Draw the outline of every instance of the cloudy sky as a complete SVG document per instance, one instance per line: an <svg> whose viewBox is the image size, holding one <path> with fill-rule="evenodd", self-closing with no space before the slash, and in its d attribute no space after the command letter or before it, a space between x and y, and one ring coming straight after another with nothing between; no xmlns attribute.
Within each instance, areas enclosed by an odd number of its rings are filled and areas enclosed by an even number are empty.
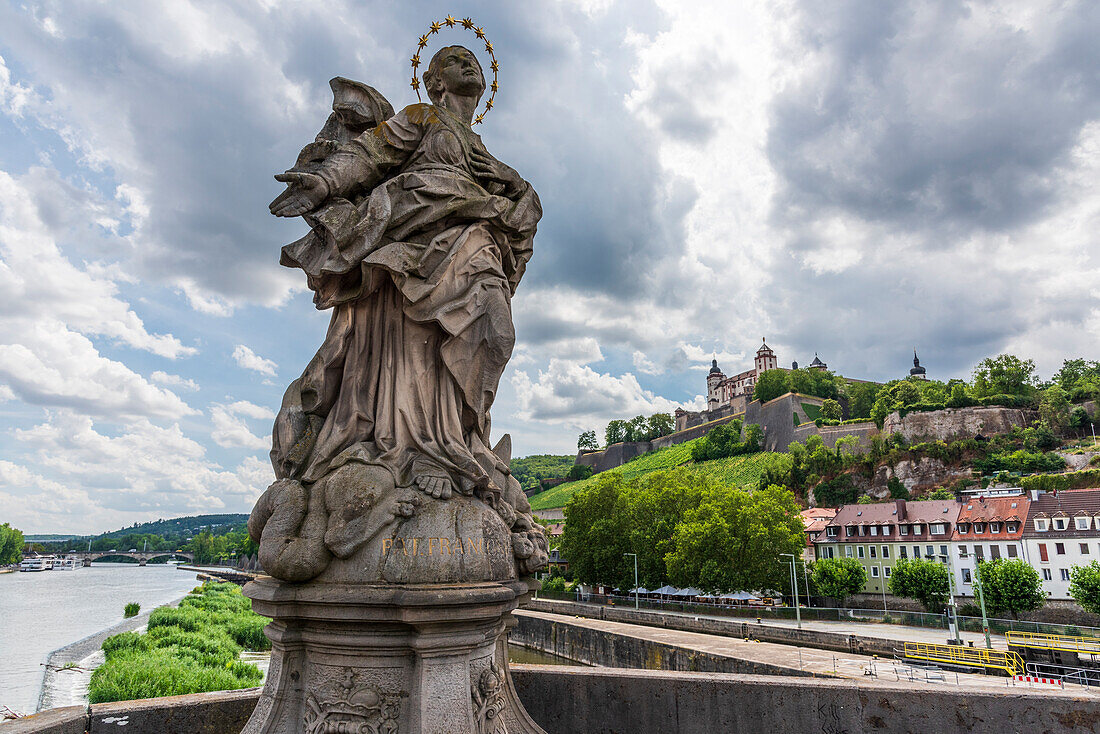
<svg viewBox="0 0 1100 734"><path fill-rule="evenodd" d="M328 315L314 310L300 273L277 266L279 246L304 234L304 223L271 218L265 206L282 188L270 176L289 166L328 116L330 77L345 75L374 85L398 108L413 101L407 60L430 22L456 12L482 24L501 61L500 92L481 132L490 150L533 183L545 208L531 264L514 302L518 344L494 408L494 431L512 433L517 454L574 451L577 433L615 418L699 404L712 354L729 373L745 367L765 334L783 364L819 355L842 374L883 380L906 373L914 346L934 378L966 377L979 359L1005 351L1034 358L1045 378L1068 356L1100 357L1100 2L1055 1L786 0L782 2L591 0L468 2L111 1L0 0L0 516L28 532L92 532L157 517L247 510L273 477L266 457L270 424L286 384L298 375L322 339ZM435 39L470 43L457 29Z"/></svg>

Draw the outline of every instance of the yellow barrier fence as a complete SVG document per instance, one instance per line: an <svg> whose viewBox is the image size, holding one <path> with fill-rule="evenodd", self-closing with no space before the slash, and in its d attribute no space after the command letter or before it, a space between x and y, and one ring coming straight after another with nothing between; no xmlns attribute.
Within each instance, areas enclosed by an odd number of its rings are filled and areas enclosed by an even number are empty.
<svg viewBox="0 0 1100 734"><path fill-rule="evenodd" d="M1008 651L914 642L904 642L904 654L907 659L916 659L939 663L987 669L998 669L1006 671L1011 676L1025 673L1025 662L1018 653Z"/></svg>
<svg viewBox="0 0 1100 734"><path fill-rule="evenodd" d="M1010 631L1005 634L1009 646L1047 650L1064 651L1088 654L1100 654L1100 638L1077 636L1052 635L1017 631Z"/></svg>

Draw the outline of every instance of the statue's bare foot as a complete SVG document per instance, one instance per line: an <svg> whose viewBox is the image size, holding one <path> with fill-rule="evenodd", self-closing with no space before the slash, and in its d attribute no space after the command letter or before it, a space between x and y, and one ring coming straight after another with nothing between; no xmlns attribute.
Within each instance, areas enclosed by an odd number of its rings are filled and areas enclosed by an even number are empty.
<svg viewBox="0 0 1100 734"><path fill-rule="evenodd" d="M449 477L437 475L421 475L415 479L418 488L425 493L437 499L447 499L451 497L453 489L452 483Z"/></svg>

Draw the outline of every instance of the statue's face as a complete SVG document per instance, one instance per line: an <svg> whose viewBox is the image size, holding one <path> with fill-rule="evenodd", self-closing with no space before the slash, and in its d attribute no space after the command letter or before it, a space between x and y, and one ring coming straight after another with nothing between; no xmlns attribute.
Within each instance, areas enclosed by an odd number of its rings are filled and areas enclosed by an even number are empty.
<svg viewBox="0 0 1100 734"><path fill-rule="evenodd" d="M461 47L452 47L445 50L440 60L440 67L439 78L445 90L453 94L470 97L479 97L485 90L485 81L479 65L471 51Z"/></svg>

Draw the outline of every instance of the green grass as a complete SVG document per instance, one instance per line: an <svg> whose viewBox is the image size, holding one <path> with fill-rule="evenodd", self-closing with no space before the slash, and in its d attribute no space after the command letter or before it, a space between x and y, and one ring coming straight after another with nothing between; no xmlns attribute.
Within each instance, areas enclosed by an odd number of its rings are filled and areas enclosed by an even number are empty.
<svg viewBox="0 0 1100 734"><path fill-rule="evenodd" d="M801 403L801 407L811 422L816 420L822 417L820 406L812 403Z"/></svg>
<svg viewBox="0 0 1100 734"><path fill-rule="evenodd" d="M140 604L135 602L130 602L125 605L124 610L124 618L130 618L136 616L140 611Z"/></svg>
<svg viewBox="0 0 1100 734"><path fill-rule="evenodd" d="M270 649L270 643L262 631L269 620L251 611L250 603L234 584L209 583L197 588L181 602L179 608L159 607L150 616L147 633L126 632L107 638L102 646L107 661L93 672L89 692L89 702L96 703L244 688L258 685L263 676L258 668L239 659L243 649L254 650Z"/></svg>
<svg viewBox="0 0 1100 734"><path fill-rule="evenodd" d="M767 452L707 461L696 464L691 459L691 447L698 439L645 454L611 471L619 473L627 480L655 471L683 466L687 466L700 473L726 484L740 486L754 486L776 454ZM602 473L585 480L561 484L531 499L532 509L539 510L564 507L576 492L593 484Z"/></svg>

